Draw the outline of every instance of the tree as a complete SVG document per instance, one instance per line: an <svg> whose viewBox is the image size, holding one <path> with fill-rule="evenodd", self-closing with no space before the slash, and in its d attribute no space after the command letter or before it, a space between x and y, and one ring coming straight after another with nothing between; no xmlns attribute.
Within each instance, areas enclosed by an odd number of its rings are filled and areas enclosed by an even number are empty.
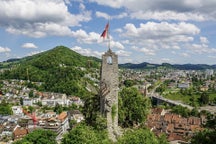
<svg viewBox="0 0 216 144"><path fill-rule="evenodd" d="M121 137L118 140L117 144L168 144L168 143L165 138L160 138L160 140L158 140L154 134L149 130L148 129L144 129L140 128L141 129L131 129L127 130L125 134Z"/></svg>
<svg viewBox="0 0 216 144"><path fill-rule="evenodd" d="M105 118L100 114L98 113L96 116L96 120L94 126L95 129L101 131L106 129L107 127L107 122L106 118Z"/></svg>
<svg viewBox="0 0 216 144"><path fill-rule="evenodd" d="M119 117L119 124L124 127L129 127L135 125L133 124L138 124L143 123L146 119L150 107L150 103L149 99L146 98L141 95L137 89L133 87L128 87L130 88L124 88L119 94L119 106L118 104L119 109L118 113Z"/></svg>
<svg viewBox="0 0 216 144"><path fill-rule="evenodd" d="M23 105L23 98L21 96L19 100L20 100L20 105Z"/></svg>
<svg viewBox="0 0 216 144"><path fill-rule="evenodd" d="M174 106L172 109L172 112L180 115L184 117L188 117L190 114L190 110L187 108L180 105L176 105L178 106Z"/></svg>
<svg viewBox="0 0 216 144"><path fill-rule="evenodd" d="M125 79L124 84L126 87L130 87L134 85L135 83L135 81L133 80L126 80Z"/></svg>
<svg viewBox="0 0 216 144"><path fill-rule="evenodd" d="M203 92L200 97L200 100L201 104L208 104L209 102L209 95L205 92Z"/></svg>
<svg viewBox="0 0 216 144"><path fill-rule="evenodd" d="M11 115L12 113L11 105L9 103L8 104L4 98L0 104L0 114L5 115Z"/></svg>
<svg viewBox="0 0 216 144"><path fill-rule="evenodd" d="M55 113L60 114L63 110L63 109L62 105L61 105L57 103L54 108L54 112L57 112Z"/></svg>
<svg viewBox="0 0 216 144"><path fill-rule="evenodd" d="M27 135L21 140L16 141L14 144L57 144L56 140L55 139L57 135L55 132L48 130L41 129L37 129Z"/></svg>
<svg viewBox="0 0 216 144"><path fill-rule="evenodd" d="M198 107L194 107L191 111L191 115L197 117L199 116L199 112L197 108Z"/></svg>
<svg viewBox="0 0 216 144"><path fill-rule="evenodd" d="M36 104L41 107L42 106L42 102L40 101L39 100Z"/></svg>
<svg viewBox="0 0 216 144"><path fill-rule="evenodd" d="M99 114L100 106L100 97L97 95L93 95L95 96L89 96L89 97L84 99L85 103L84 104L84 108L83 106L82 113L84 114L86 123L93 126L94 125L95 125L98 112Z"/></svg>
<svg viewBox="0 0 216 144"><path fill-rule="evenodd" d="M167 137L166 139L166 134L162 133L164 134L161 134L158 138L158 143L161 144L168 144Z"/></svg>
<svg viewBox="0 0 216 144"><path fill-rule="evenodd" d="M0 81L0 89L3 88L4 84L3 81Z"/></svg>
<svg viewBox="0 0 216 144"><path fill-rule="evenodd" d="M216 104L216 96L213 101L214 104Z"/></svg>
<svg viewBox="0 0 216 144"><path fill-rule="evenodd" d="M213 144L215 143L216 135L216 130L205 130L203 131L198 132L192 137L191 142L193 144Z"/></svg>
<svg viewBox="0 0 216 144"><path fill-rule="evenodd" d="M35 109L33 106L28 106L28 109L31 114Z"/></svg>
<svg viewBox="0 0 216 144"><path fill-rule="evenodd" d="M216 116L212 115L208 115L207 117L207 121L205 125L205 127L212 129L215 129L216 131Z"/></svg>
<svg viewBox="0 0 216 144"><path fill-rule="evenodd" d="M190 96L190 100L189 98L190 102L190 106L191 104L194 108L196 106L196 102L195 95Z"/></svg>
<svg viewBox="0 0 216 144"><path fill-rule="evenodd" d="M96 131L93 127L85 125L86 124L78 124L76 127L71 130L68 134L64 135L63 140L62 138L62 143L65 144L95 144L110 144L111 142L108 138L107 133L104 131Z"/></svg>
<svg viewBox="0 0 216 144"><path fill-rule="evenodd" d="M32 98L34 97L34 94L32 89L29 93L29 97Z"/></svg>

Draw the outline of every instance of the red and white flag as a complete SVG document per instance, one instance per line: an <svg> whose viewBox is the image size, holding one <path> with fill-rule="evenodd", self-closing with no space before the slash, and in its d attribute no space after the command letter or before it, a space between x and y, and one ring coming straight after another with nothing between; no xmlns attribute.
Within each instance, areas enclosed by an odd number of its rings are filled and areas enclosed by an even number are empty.
<svg viewBox="0 0 216 144"><path fill-rule="evenodd" d="M101 33L101 37L109 39L109 21L106 25L104 30L102 34Z"/></svg>

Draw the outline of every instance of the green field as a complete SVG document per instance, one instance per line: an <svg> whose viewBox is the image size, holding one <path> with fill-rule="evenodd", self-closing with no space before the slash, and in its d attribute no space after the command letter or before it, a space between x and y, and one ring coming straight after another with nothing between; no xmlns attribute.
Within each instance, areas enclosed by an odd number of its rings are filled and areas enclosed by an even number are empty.
<svg viewBox="0 0 216 144"><path fill-rule="evenodd" d="M199 101L201 94L202 93L198 94L197 93L195 94L192 93L192 95L184 95L179 92L175 90L176 91L167 90L165 93L164 91L162 95L166 98L177 101L181 101L186 104L193 105L191 106L197 105L195 106L200 106L200 102ZM216 98L216 93L207 93L209 97L209 102L214 102Z"/></svg>

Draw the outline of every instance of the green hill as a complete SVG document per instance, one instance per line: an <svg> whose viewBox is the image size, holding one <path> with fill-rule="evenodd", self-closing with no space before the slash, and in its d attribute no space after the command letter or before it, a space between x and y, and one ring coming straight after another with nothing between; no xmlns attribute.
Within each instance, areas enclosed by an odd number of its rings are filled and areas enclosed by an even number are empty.
<svg viewBox="0 0 216 144"><path fill-rule="evenodd" d="M53 49L43 53L41 53L32 57L28 58L25 59L29 60L26 62L36 67L43 69L49 69L54 67L58 67L61 65L67 66L71 66L86 67L88 62L88 60L93 60L93 59L94 58L90 57L83 56L77 53L66 47L62 46L58 46ZM98 63L96 63L93 61L92 63L96 68L98 65Z"/></svg>
<svg viewBox="0 0 216 144"><path fill-rule="evenodd" d="M84 77L85 74L94 73L94 71L99 69L100 64L100 60L96 58L83 56L77 53L66 47L62 46L58 46L45 52L28 57L23 58L15 61L10 62L11 70L5 70L0 76L1 79L14 79L29 80L33 82L43 82L43 84L36 88L42 91L49 91L56 92L65 93L69 95L75 95L80 96L87 95L86 85L93 82L88 79Z"/></svg>

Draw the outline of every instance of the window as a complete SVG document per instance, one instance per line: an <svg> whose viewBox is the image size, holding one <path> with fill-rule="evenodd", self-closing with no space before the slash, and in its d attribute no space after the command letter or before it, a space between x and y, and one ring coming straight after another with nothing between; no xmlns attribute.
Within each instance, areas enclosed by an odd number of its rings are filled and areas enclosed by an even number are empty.
<svg viewBox="0 0 216 144"><path fill-rule="evenodd" d="M110 56L108 57L107 58L107 64L112 64L112 57Z"/></svg>

